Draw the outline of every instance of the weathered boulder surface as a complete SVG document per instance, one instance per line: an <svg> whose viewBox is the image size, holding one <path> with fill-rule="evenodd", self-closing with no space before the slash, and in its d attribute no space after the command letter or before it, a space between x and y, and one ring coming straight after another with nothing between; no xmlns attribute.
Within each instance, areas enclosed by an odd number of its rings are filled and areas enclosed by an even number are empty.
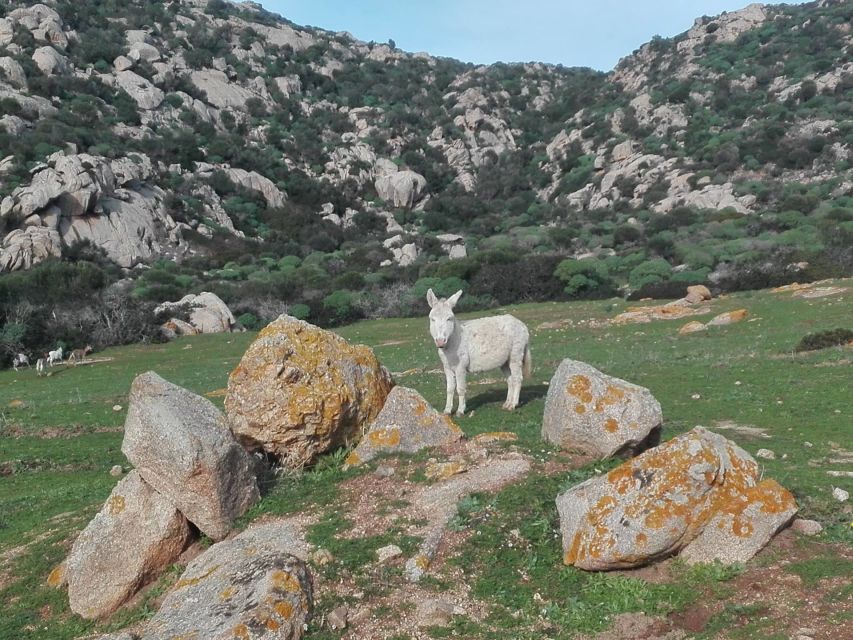
<svg viewBox="0 0 853 640"><path fill-rule="evenodd" d="M661 406L648 389L605 374L590 365L565 358L551 380L546 398L542 429L544 439L565 449L570 449L603 458L623 453L634 452L659 441L662 418Z"/></svg>
<svg viewBox="0 0 853 640"><path fill-rule="evenodd" d="M247 447L264 450L279 457L286 466L296 468L310 463L321 453L334 447L357 441L365 428L379 413L393 385L390 374L377 360L371 349L362 345L351 345L338 335L283 314L261 331L229 378L225 407L234 433Z"/></svg>
<svg viewBox="0 0 853 640"><path fill-rule="evenodd" d="M27 269L43 261L49 257L61 257L61 241L58 231L44 227L28 226L24 229L16 229L8 233L0 243L0 272Z"/></svg>
<svg viewBox="0 0 853 640"><path fill-rule="evenodd" d="M692 321L687 323L680 328L678 333L681 335L685 335L698 332L703 331L707 329L706 325L700 322L696 321Z"/></svg>
<svg viewBox="0 0 853 640"><path fill-rule="evenodd" d="M215 540L222 539L230 530L233 522L260 498L249 455L237 442L228 428L226 418L209 400L168 382L152 371L136 376L131 387L122 451L144 479L179 508L184 515L203 532Z"/></svg>
<svg viewBox="0 0 853 640"><path fill-rule="evenodd" d="M720 435L698 427L623 464L606 474L593 478L567 490L557 498L565 563L589 570L604 570L639 566L690 547L687 558L699 562L717 559L727 562L743 561L755 554L796 510L792 495L771 481L758 483L759 467L747 452ZM720 543L731 546L729 550L713 548Z"/></svg>
<svg viewBox="0 0 853 640"><path fill-rule="evenodd" d="M380 198L396 207L412 207L421 197L426 187L426 180L422 175L410 170L402 170L377 177L374 185Z"/></svg>
<svg viewBox="0 0 853 640"><path fill-rule="evenodd" d="M396 386L391 390L380 413L370 425L366 434L356 448L346 459L346 464L354 466L370 460L383 453L414 453L425 448L439 446L457 441L463 437L463 433L448 416L438 412L428 404L418 392L412 389Z"/></svg>
<svg viewBox="0 0 853 640"><path fill-rule="evenodd" d="M693 285L687 287L687 293L684 299L692 304L696 304L706 300L710 300L712 297L710 290L704 285Z"/></svg>
<svg viewBox="0 0 853 640"><path fill-rule="evenodd" d="M156 314L167 313L175 311L182 307L189 308L189 324L199 333L213 333L230 332L236 324L236 320L227 305L216 294L209 292L202 292L198 294L189 294L174 302L163 302L154 309ZM173 318L171 322L175 323L181 335L186 333L186 327Z"/></svg>
<svg viewBox="0 0 853 640"><path fill-rule="evenodd" d="M142 640L161 640L165 638L196 638L208 640L296 640L302 638L313 609L313 579L304 562L290 552L288 545L263 544L242 535L213 545L202 555L191 562L143 633Z"/></svg>
<svg viewBox="0 0 853 640"><path fill-rule="evenodd" d="M745 309L740 309L718 314L707 323L707 326L723 326L736 323L741 321L748 317L748 311Z"/></svg>
<svg viewBox="0 0 853 640"><path fill-rule="evenodd" d="M191 535L189 524L173 504L148 485L136 471L131 471L115 488L103 507L78 537L67 560L68 591L71 610L83 617L91 619L109 615L163 569L176 560L186 545Z"/></svg>

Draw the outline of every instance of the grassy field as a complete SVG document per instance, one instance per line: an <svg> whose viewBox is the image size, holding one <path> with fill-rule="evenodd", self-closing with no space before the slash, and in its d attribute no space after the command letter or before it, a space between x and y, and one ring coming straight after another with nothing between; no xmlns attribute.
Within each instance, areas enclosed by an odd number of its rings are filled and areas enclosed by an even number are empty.
<svg viewBox="0 0 853 640"><path fill-rule="evenodd" d="M676 330L688 320L621 326L604 323L629 305L621 300L523 305L507 309L531 327L534 376L524 384L521 407L511 414L500 409L506 388L495 373L475 377L469 385L469 415L457 421L468 436L487 431L514 431L520 438L514 446L538 462L529 478L498 493L466 499L455 522L460 541L425 586L441 594L461 566L483 615L455 620L449 628L432 628L425 637L512 638L568 638L606 628L619 613L642 612L676 622L702 605L710 612L693 637L787 637L815 606L796 596L805 592L835 604L837 617L825 624L852 625L853 590L833 582L834 576L853 573L852 508L832 500L834 485L853 491L853 478L829 476L826 471L850 471L853 430L850 399L853 386L853 350L848 346L795 355L793 348L804 334L840 327L853 328L853 280L833 282L846 292L810 300L789 293L747 292L713 300L709 315L743 307L750 311L747 321L681 337ZM650 388L663 407L665 440L697 425L754 427L757 431L720 431L754 454L761 447L774 450L776 460L761 460L765 473L795 493L803 517L818 519L826 529L817 539L795 538L788 547L770 548L744 568L688 569L672 562L663 581L637 573L589 574L561 566L553 499L558 491L594 473L594 466L552 475L541 472L549 459L571 463L539 439L546 383L563 357L583 360L608 373ZM157 597L179 573L178 566L133 607L100 624L84 621L69 612L66 594L45 584L51 569L64 558L77 532L88 522L117 481L107 473L114 464L128 465L120 451L127 392L134 376L149 369L220 404L228 375L254 337L253 333L185 338L169 344L113 348L94 355L100 362L76 367L55 366L50 376L38 378L33 370L0 373L0 638L64 639L123 626L150 615ZM342 454L337 452L301 475L283 477L241 523L263 515L309 510L320 518L311 531L312 540L331 550L338 562L318 570L323 578L343 577L365 587L365 598L381 598L369 561L373 549L389 542L383 536L353 544L337 535L349 525L339 514L345 484L370 470L341 471ZM423 318L362 322L337 331L347 339L371 345L399 383L419 390L435 407L443 407L444 379ZM778 576L797 580L786 619L764 614L745 598L746 578L779 568ZM498 563L482 551L500 544L512 530L524 542L504 551ZM319 589L318 612L341 601L341 596ZM333 638L342 635L314 625L308 638ZM374 616L401 614L388 604L375 609ZM393 585L402 578L393 572L385 578ZM424 460L417 456L406 464L417 466Z"/></svg>

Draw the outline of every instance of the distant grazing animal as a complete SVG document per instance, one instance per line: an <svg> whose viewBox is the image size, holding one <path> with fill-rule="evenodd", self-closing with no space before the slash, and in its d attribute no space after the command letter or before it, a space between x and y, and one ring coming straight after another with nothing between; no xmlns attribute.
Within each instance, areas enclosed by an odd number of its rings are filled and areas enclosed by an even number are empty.
<svg viewBox="0 0 853 640"><path fill-rule="evenodd" d="M506 410L513 410L518 406L522 377L530 376L532 361L529 346L529 332L525 324L511 315L494 316L462 322L456 319L453 310L462 294L461 290L447 299L438 299L431 288L427 293L427 301L431 309L429 316L431 335L437 347L446 378L446 405L443 413L451 413L453 406L454 388L458 396L457 415L464 415L466 407L466 373L479 372L500 367L507 377L508 389L507 398L503 406Z"/></svg>
<svg viewBox="0 0 853 640"><path fill-rule="evenodd" d="M63 347L59 347L55 350L49 351L46 356L48 365L53 366L54 363L61 363L63 359Z"/></svg>
<svg viewBox="0 0 853 640"><path fill-rule="evenodd" d="M75 362L75 365L81 362L84 362L86 356L93 351L93 347L91 345L87 345L84 349L76 349L72 351L68 359L68 362Z"/></svg>
<svg viewBox="0 0 853 640"><path fill-rule="evenodd" d="M38 358L36 363L36 367L37 375L41 376L44 372L46 359L44 358Z"/></svg>
<svg viewBox="0 0 853 640"><path fill-rule="evenodd" d="M23 366L30 367L30 362L27 354L19 353L14 356L13 361L13 367L16 372L19 367Z"/></svg>

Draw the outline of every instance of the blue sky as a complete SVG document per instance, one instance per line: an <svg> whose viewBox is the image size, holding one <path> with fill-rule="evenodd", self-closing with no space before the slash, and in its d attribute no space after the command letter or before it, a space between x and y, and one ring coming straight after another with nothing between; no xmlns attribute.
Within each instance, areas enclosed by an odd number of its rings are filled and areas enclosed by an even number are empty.
<svg viewBox="0 0 853 640"><path fill-rule="evenodd" d="M748 0L424 0L416 2L408 0L260 0L264 7L298 24L314 26L333 31L348 31L360 40L382 42L393 39L399 48L414 52L420 51L476 63L541 61L568 66L587 66L602 70L611 70L620 57L627 55L655 35L671 36L689 29L696 17L735 10L748 4Z"/></svg>

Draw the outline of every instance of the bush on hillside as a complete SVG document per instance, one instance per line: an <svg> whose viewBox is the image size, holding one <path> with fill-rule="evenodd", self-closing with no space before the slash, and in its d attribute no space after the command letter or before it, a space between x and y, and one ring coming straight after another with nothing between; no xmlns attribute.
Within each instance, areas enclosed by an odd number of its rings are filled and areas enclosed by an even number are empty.
<svg viewBox="0 0 853 640"><path fill-rule="evenodd" d="M802 338L795 348L795 352L813 351L847 344L853 341L853 330L840 328L808 334Z"/></svg>

